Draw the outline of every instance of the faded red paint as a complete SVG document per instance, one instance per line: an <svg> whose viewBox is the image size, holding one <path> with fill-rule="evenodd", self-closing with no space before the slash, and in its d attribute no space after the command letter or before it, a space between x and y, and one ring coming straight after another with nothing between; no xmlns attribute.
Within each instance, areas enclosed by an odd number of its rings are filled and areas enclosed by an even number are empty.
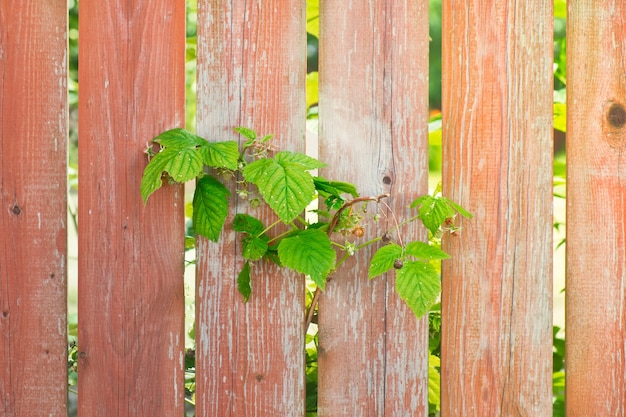
<svg viewBox="0 0 626 417"><path fill-rule="evenodd" d="M622 114L626 101L625 23L626 7L621 1L569 1L568 5L567 154L567 220L566 377L567 415L574 417L594 415L623 416L626 408L626 348L624 344L626 313L624 290L626 283L626 231L624 217L626 210L626 172L624 168L625 132Z"/></svg>
<svg viewBox="0 0 626 417"><path fill-rule="evenodd" d="M67 5L65 0L42 2L35 0L14 1L0 0L0 362L0 393L2 414L7 416L66 415L67 353L66 285L67 265L66 234L66 159L67 112L66 83L67 71L65 50L66 45Z"/></svg>
<svg viewBox="0 0 626 417"><path fill-rule="evenodd" d="M427 193L428 185L427 131L428 111L428 1L376 1L321 2L320 79L320 159L329 165L320 174L326 178L354 182L363 196L390 193L388 203L397 219L409 218L408 204L419 195ZM426 320L417 320L409 308L397 297L393 274L368 281L367 271L374 248L367 248L348 260L332 277L320 299L319 402L319 416L426 416L427 408L428 324ZM379 225L369 224L361 241L380 235L395 226L393 217L386 217ZM425 237L424 228L414 225L401 231L404 241ZM391 214L383 205L376 207L372 204L370 208Z"/></svg>
<svg viewBox="0 0 626 417"><path fill-rule="evenodd" d="M444 247L453 258L443 262L442 396L442 416L547 416L552 414L552 208L552 0L490 2L472 0L443 2L443 193L475 214L472 220L462 220L460 233L445 239Z"/></svg>
<svg viewBox="0 0 626 417"><path fill-rule="evenodd" d="M185 0L158 0L147 2L131 0L80 0L79 193L79 414L93 416L174 416L183 414L184 295L183 290L184 215L183 187L167 186L152 195L145 206L141 200L140 181L147 161L144 151L151 138L164 130L182 126L184 122L185 60Z"/></svg>
<svg viewBox="0 0 626 417"><path fill-rule="evenodd" d="M197 251L196 340L198 344L196 358L197 416L304 416L304 276L257 262L252 269L252 296L246 305L237 290L236 278L242 267L241 242L232 230L232 216L226 220L226 228L217 245L199 237ZM275 134L276 149L304 151L305 127L305 85L306 61L305 0L278 0L274 2L218 0L198 0L198 133L212 141L228 140L237 137L231 129L240 126L256 129L260 135ZM268 225L276 220L268 211L257 210L250 213L260 218ZM233 197L230 204L238 212L249 210L247 202Z"/></svg>

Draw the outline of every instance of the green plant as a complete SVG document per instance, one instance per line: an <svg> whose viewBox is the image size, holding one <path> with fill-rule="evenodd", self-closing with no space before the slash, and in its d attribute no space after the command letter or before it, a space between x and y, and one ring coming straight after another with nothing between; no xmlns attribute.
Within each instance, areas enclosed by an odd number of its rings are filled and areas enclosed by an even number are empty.
<svg viewBox="0 0 626 417"><path fill-rule="evenodd" d="M168 181L182 183L197 178L193 202L193 228L197 234L217 242L228 215L231 189L241 198L248 198L252 209L266 203L278 218L268 226L259 219L249 214L237 213L232 223L232 229L242 235L242 256L245 261L238 278L238 288L245 302L252 294L250 275L255 262L265 260L309 276L319 289L324 289L328 276L357 251L378 242L384 243L373 255L367 276L371 279L396 269L396 291L419 318L437 301L440 291L439 273L435 263L449 256L438 247L438 239L442 232L455 231L454 218L458 214L469 218L472 214L441 195L439 187L433 195L420 196L410 206L417 210L414 216L400 222L382 235L361 243L346 236L362 236L364 219L368 212L367 203L374 202L385 205L386 195L361 197L353 184L313 176L308 172L326 165L302 153L283 151L274 152L271 145L272 135L260 137L251 129L235 128L246 140L240 152L237 141L210 142L179 127L162 133L153 140L161 147L158 152L148 148L150 160L145 169L141 184L141 192L144 202L162 185L164 176ZM417 219L421 220L430 233L430 243L402 240L402 228ZM324 199L325 209L315 210L320 220L310 224L301 215L312 200L318 196ZM279 232L273 233L277 225L285 225ZM338 261L336 249L341 256Z"/></svg>
<svg viewBox="0 0 626 417"><path fill-rule="evenodd" d="M353 184L312 176L308 171L324 167L323 163L304 154L272 150L272 135L260 137L251 129L235 128L246 139L240 150L237 141L210 142L183 129L172 129L157 136L153 141L161 147L156 153L151 146L147 151L149 162L142 177L141 191L144 202L166 181L181 183L197 179L192 208L192 223L188 229L189 234L195 233L217 242L228 218L230 196L232 192L247 200L252 210L266 203L276 216L276 220L268 226L250 214L237 213L229 226L241 235L243 267L238 277L238 288L245 303L252 295L251 274L256 262L268 261L310 276L307 287L306 347L306 410L309 417L317 414L317 329L310 326L315 320L317 301L329 275L359 250L376 243L382 243L371 259L367 277L372 278L396 270L396 291L418 317L426 314L437 301L440 293L440 261L449 257L440 248L440 238L443 232L457 232L453 220L458 214L471 218L471 213L441 195L441 188L437 187L432 195L421 196L413 201L411 208L415 209L415 215L400 222L390 213L395 226L380 235L360 243L368 221L377 222L380 214L369 215L368 203L381 204L391 211L385 202L387 195L361 197ZM437 328L431 340L429 363L429 400L431 412L439 410L439 372L438 341L440 318L436 310L431 315L431 330ZM429 242L403 241L402 228L419 219L428 230ZM191 348L186 354L186 400L193 405L195 399L195 357ZM315 210L317 221L309 222L301 216L312 199L323 198L323 208ZM186 246L193 242L193 237L187 236Z"/></svg>

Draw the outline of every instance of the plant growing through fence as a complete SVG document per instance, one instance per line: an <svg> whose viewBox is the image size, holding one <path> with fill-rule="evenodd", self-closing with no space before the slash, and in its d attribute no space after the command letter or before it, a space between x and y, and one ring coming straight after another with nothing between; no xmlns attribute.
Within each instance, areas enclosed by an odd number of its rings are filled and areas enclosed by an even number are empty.
<svg viewBox="0 0 626 417"><path fill-rule="evenodd" d="M368 203L373 202L384 205L388 195L360 196L354 184L312 176L309 171L324 167L323 163L304 154L286 151L273 152L271 144L272 135L260 137L252 129L238 128L234 130L247 139L240 150L237 141L210 142L183 129L176 128L162 133L153 140L161 147L159 151L147 150L150 160L145 169L141 184L141 192L144 202L162 185L164 176L170 182L182 183L197 178L193 202L193 225L196 233L216 243L228 217L230 190L222 183L232 181L239 197L248 198L252 208L258 207L264 202L278 217L270 226L250 214L235 214L232 229L242 235L242 256L245 261L238 278L238 288L245 302L251 297L251 273L255 262L268 261L309 276L320 290L324 290L327 279L346 259L357 251L378 242L385 243L373 254L368 273L370 279L396 269L396 290L418 318L423 316L438 299L441 287L438 270L433 263L450 257L433 242L445 231L455 232L454 219L458 213L468 218L472 215L460 206L440 195L440 188L432 195L424 195L413 201L414 216L399 222L391 212L395 226L381 235L362 243L345 238L350 235L361 238ZM402 227L420 219L433 239L429 243L402 240ZM325 208L316 211L322 221L310 224L300 215L317 195L324 199ZM279 224L285 225L287 230L271 234ZM336 248L341 255L338 261Z"/></svg>
<svg viewBox="0 0 626 417"><path fill-rule="evenodd" d="M232 224L233 229L242 235L242 257L245 261L238 277L238 287L244 302L252 295L251 272L256 262L267 261L308 275L311 279L307 288L307 329L314 320L318 298L328 276L356 251L378 242L384 243L372 257L368 273L370 280L395 268L397 292L419 318L427 313L438 299L440 291L439 262L449 256L439 248L442 232L456 232L454 221L456 214L472 217L466 210L441 196L439 186L432 194L419 197L411 205L416 215L399 222L389 209L394 226L381 235L359 243L368 221L377 221L380 215L368 215L368 203L380 204L388 208L385 195L362 197L353 184L313 176L307 171L323 167L323 163L303 154L272 150L271 135L260 137L253 130L237 127L237 132L247 139L240 152L237 141L210 142L183 129L174 129L158 135L154 140L160 147L159 153L147 148L150 161L144 172L141 189L144 201L163 184L163 178L170 182L183 182L197 178L193 203L192 228L194 232L217 242L228 216L229 183L240 198L248 199L252 209L266 203L279 219L267 227L261 220L248 214L235 214ZM316 415L317 399L317 333L307 331L306 352L307 399L306 404L307 416ZM429 407L432 413L439 408L439 358L431 353L429 360ZM429 231L429 242L413 241L404 243L401 229L419 219ZM194 404L195 385L193 349L186 356L186 369L191 372L185 384L187 401ZM324 208L315 211L320 221L309 223L300 216L307 205L318 196L323 198ZM433 332L431 323L431 345L438 345L438 331ZM430 319L437 321L438 311L433 311ZM276 225L287 225L278 231Z"/></svg>

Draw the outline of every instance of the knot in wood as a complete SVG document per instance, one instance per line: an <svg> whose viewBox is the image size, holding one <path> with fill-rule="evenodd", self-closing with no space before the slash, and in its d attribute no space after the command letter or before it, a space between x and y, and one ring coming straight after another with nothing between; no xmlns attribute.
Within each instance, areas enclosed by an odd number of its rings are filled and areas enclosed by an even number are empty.
<svg viewBox="0 0 626 417"><path fill-rule="evenodd" d="M607 119L610 125L616 128L622 128L626 123L626 111L622 105L618 103L613 103L609 108L607 116Z"/></svg>
<svg viewBox="0 0 626 417"><path fill-rule="evenodd" d="M614 149L621 149L626 142L626 129L623 128L626 126L626 109L622 103L613 99L608 99L603 106L602 131L604 138L610 147Z"/></svg>

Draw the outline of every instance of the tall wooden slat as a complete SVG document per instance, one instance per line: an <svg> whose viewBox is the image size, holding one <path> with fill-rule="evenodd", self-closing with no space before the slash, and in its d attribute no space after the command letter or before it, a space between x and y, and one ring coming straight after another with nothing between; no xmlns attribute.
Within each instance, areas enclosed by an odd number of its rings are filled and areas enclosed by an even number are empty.
<svg viewBox="0 0 626 417"><path fill-rule="evenodd" d="M473 212L474 219L461 221L462 231L446 238L444 248L453 256L443 264L442 398L442 416L550 416L552 407L551 357L552 317L551 309L552 199L552 0L541 0L489 2L480 0L443 2L443 160L444 194Z"/></svg>
<svg viewBox="0 0 626 417"><path fill-rule="evenodd" d="M66 416L66 386L67 382L66 259L67 254L66 211L67 106L66 89L67 66L66 61L67 6L66 0L46 1L26 0L22 1L0 0L0 322L0 365L0 414L7 416Z"/></svg>
<svg viewBox="0 0 626 417"><path fill-rule="evenodd" d="M232 233L232 216L226 220L226 229L217 245L198 237L197 255L196 344L197 416L304 416L304 278L257 262L252 269L253 294L246 305L237 291L237 277L242 267L240 237ZM232 128L239 126L252 128L263 134L275 133L274 145L278 149L304 151L305 123L305 0L256 1L217 0L198 0L198 134L215 141L235 138ZM235 189L231 189L233 196L230 203L239 212L248 210L246 201L236 197ZM262 217L268 226L276 219L266 211L255 210L251 214Z"/></svg>
<svg viewBox="0 0 626 417"><path fill-rule="evenodd" d="M427 193L428 47L428 1L371 0L339 2L322 1L320 13L320 159L330 165L321 171L325 178L354 182L364 196L388 193L390 210L383 206L370 208L372 215L377 209L385 215L378 226L372 222L367 224L364 239L375 237L394 227L395 220L409 217L408 204L419 195ZM368 247L346 262L333 276L320 300L319 332L319 416L425 416L427 412L428 325L425 319L418 321L408 307L396 296L393 274L368 282L367 273L373 249ZM422 227L415 225L402 230L401 238L405 241L426 237Z"/></svg>
<svg viewBox="0 0 626 417"><path fill-rule="evenodd" d="M144 207L139 188L146 161L145 148L152 137L164 130L183 125L184 119L185 0L111 0L80 0L79 197L79 414L86 416L178 416L183 414L183 358L184 340L183 245L184 227L182 186L168 186L154 194Z"/></svg>
<svg viewBox="0 0 626 417"><path fill-rule="evenodd" d="M568 76L567 83L568 105L567 160L568 166L567 191L567 264L566 297L566 376L567 416L607 415L623 417L626 407L626 300L624 294L626 282L626 228L624 220L626 209L626 174L623 169L626 140L626 26L626 5L620 1L568 1Z"/></svg>

